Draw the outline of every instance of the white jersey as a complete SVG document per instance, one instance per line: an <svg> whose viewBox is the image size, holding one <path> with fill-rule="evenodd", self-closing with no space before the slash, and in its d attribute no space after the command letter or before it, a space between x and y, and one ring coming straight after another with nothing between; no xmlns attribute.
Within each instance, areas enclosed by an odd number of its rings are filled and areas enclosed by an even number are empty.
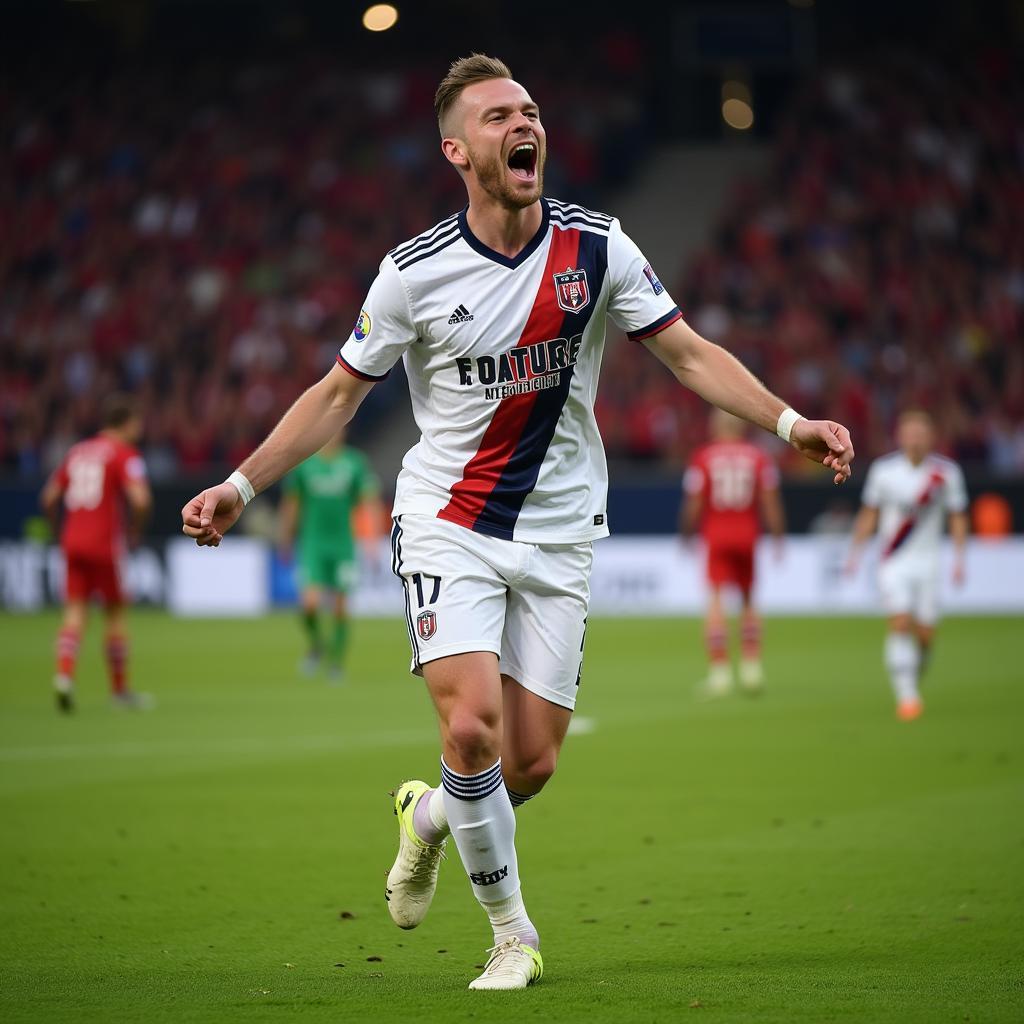
<svg viewBox="0 0 1024 1024"><path fill-rule="evenodd" d="M384 258L353 332L337 356L342 366L364 380L381 380L403 356L420 441L404 456L393 512L433 515L490 536L532 543L578 543L607 535L607 465L593 409L608 316L635 341L651 337L682 316L643 256L615 219L574 205L541 198L542 221L536 236L512 259L488 248L471 233L464 210L393 250Z"/></svg>
<svg viewBox="0 0 1024 1024"><path fill-rule="evenodd" d="M967 491L962 473L957 463L936 454L929 455L916 466L900 451L875 460L868 471L862 497L864 505L879 509L879 527L883 562L901 562L936 563L946 515L967 509Z"/></svg>

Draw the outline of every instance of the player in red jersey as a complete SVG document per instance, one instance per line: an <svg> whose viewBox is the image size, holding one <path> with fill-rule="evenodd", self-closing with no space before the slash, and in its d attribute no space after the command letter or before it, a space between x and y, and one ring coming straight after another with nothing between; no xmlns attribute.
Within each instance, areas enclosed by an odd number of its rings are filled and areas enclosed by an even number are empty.
<svg viewBox="0 0 1024 1024"><path fill-rule="evenodd" d="M127 634L124 609L126 601L119 565L129 537L137 537L153 503L143 461L135 446L141 433L141 418L135 405L127 396L113 395L104 406L103 428L97 435L74 445L44 487L40 502L54 523L63 505L61 545L66 561L65 611L57 642L57 662L54 682L58 708L66 713L73 710L73 682L77 655L86 620L89 598L98 593L106 610L106 655L115 703L134 708L145 704L145 697L130 690L127 680ZM129 524L124 523L124 505L130 512Z"/></svg>
<svg viewBox="0 0 1024 1024"><path fill-rule="evenodd" d="M699 528L707 548L707 572L709 595L706 622L706 641L709 661L708 690L713 695L724 695L732 688L732 671L729 657L726 619L722 599L722 588L730 584L738 589L742 599L740 685L749 692L756 692L764 685L761 658L761 622L753 602L755 549L762 520L775 538L780 552L785 519L779 493L778 472L773 462L762 450L745 439L745 423L721 410L715 410L710 421L711 442L696 453L684 477L685 500L681 512L681 531L685 537Z"/></svg>

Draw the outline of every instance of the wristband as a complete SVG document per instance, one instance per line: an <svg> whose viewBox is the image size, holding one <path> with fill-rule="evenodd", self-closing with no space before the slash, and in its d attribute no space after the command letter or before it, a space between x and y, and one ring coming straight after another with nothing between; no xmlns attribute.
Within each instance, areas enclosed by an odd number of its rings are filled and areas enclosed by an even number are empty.
<svg viewBox="0 0 1024 1024"><path fill-rule="evenodd" d="M247 477L237 470L230 474L226 481L236 487L243 502L243 507L249 503L255 495L254 489Z"/></svg>
<svg viewBox="0 0 1024 1024"><path fill-rule="evenodd" d="M792 408L787 407L780 415L777 422L776 429L777 436L787 443L790 442L792 428L797 421L804 418Z"/></svg>

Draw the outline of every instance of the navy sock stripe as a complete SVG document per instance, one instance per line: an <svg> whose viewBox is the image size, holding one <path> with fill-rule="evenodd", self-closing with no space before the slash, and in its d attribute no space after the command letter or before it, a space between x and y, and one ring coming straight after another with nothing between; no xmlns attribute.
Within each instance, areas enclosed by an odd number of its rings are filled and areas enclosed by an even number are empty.
<svg viewBox="0 0 1024 1024"><path fill-rule="evenodd" d="M442 778L448 787L454 790L471 792L489 788L493 783L501 778L500 768L495 771L491 770L474 776L462 776L442 769Z"/></svg>
<svg viewBox="0 0 1024 1024"><path fill-rule="evenodd" d="M443 788L452 796L469 801L482 799L492 794L503 784L500 760L491 768L472 776L462 775L453 771L441 759L441 780Z"/></svg>
<svg viewBox="0 0 1024 1024"><path fill-rule="evenodd" d="M519 806L532 799L537 794L521 794L506 787L507 792L511 803L514 808Z"/></svg>

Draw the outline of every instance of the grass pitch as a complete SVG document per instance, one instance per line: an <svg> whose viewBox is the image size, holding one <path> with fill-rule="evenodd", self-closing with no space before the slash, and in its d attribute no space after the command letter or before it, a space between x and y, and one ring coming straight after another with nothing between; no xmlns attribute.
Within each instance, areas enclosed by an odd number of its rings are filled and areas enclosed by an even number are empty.
<svg viewBox="0 0 1024 1024"><path fill-rule="evenodd" d="M466 989L490 937L455 852L442 870L437 900L424 926L405 934L392 926L381 897L397 839L387 791L404 776L437 777L434 722L422 684L407 675L405 627L400 619L357 626L349 682L341 688L295 676L299 633L290 616L252 622L188 622L140 612L133 621L135 678L160 700L152 714L119 714L108 707L97 636L91 634L80 659L79 714L59 719L48 692L55 616L0 618L0 906L0 1020L15 1021L551 1021L624 1022L1018 1021L1024 1018L1024 755L1022 744L1024 632L1018 619L944 622L921 722L898 724L881 670L881 625L863 620L778 620L767 625L767 696L696 702L692 684L702 673L700 631L695 621L593 621L578 712L594 729L569 738L559 772L544 795L518 812L520 860L528 906L543 935L546 979L526 993L469 993Z"/></svg>

